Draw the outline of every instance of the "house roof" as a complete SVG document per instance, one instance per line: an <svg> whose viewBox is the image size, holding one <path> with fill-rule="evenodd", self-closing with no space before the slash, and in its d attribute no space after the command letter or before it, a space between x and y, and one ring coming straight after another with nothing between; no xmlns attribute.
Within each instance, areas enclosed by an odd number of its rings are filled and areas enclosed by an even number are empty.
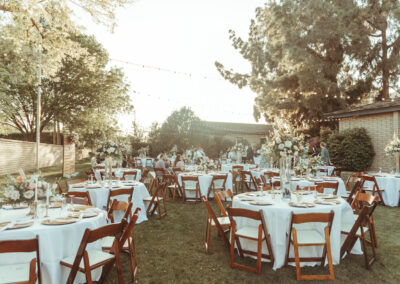
<svg viewBox="0 0 400 284"><path fill-rule="evenodd" d="M356 106L349 109L337 111L330 113L323 115L328 118L342 118L367 115L384 113L400 111L400 98L389 100L374 103Z"/></svg>
<svg viewBox="0 0 400 284"><path fill-rule="evenodd" d="M272 129L271 125L261 124L235 123L229 122L223 122L203 121L199 121L199 127L201 127L203 132L215 134L244 134L261 135L265 135L269 133Z"/></svg>

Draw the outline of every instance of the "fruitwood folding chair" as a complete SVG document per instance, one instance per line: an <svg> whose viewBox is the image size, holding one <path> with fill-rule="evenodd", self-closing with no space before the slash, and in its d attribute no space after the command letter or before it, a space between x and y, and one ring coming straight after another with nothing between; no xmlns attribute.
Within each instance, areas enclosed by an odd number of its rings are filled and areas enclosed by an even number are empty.
<svg viewBox="0 0 400 284"><path fill-rule="evenodd" d="M375 196L375 194L378 194L380 200L380 204L385 205L382 195L382 193L384 190L385 189L380 189L375 177L376 176L362 175L361 178L362 183L361 186L362 187L361 190L365 192L367 192ZM371 190L370 188L365 186L366 181L367 182L372 182L373 184L373 186Z"/></svg>
<svg viewBox="0 0 400 284"><path fill-rule="evenodd" d="M181 178L182 183L183 201L185 203L189 203L193 204L194 203L201 202L201 196L200 190L199 181L197 176L186 176L182 175ZM190 193L190 195L194 195L194 197L192 196L187 196L187 193Z"/></svg>
<svg viewBox="0 0 400 284"><path fill-rule="evenodd" d="M335 167L332 172L332 176L342 177L341 176L342 168L340 167Z"/></svg>
<svg viewBox="0 0 400 284"><path fill-rule="evenodd" d="M354 246L358 239L361 241L362 248L365 260L366 269L370 269L372 265L376 260L376 256L374 240L372 233L371 225L370 221L374 211L378 203L374 201L372 205L364 205L353 225L348 225L344 224L341 229L341 233L347 235L345 240L341 248L340 255L340 259L344 258L345 253L349 254ZM372 258L369 259L367 251L367 243L366 234L369 230L370 236L370 241L372 253Z"/></svg>
<svg viewBox="0 0 400 284"><path fill-rule="evenodd" d="M361 211L363 206L366 204L371 205L375 202L378 202L379 199L378 196L374 196L369 194L358 191L355 196L351 204L351 206L354 212L354 217L356 221L357 218ZM374 224L373 216L370 216L370 221L372 236L374 240L374 244L377 249L378 246L376 232Z"/></svg>
<svg viewBox="0 0 400 284"><path fill-rule="evenodd" d="M273 180L275 181L271 181L271 184L273 188L276 187L280 187L281 185L280 180Z"/></svg>
<svg viewBox="0 0 400 284"><path fill-rule="evenodd" d="M353 186L353 187L350 192L347 192L346 190L346 195L345 195L341 197L345 198L348 203L351 204L356 193L361 190L362 182L360 179L358 179Z"/></svg>
<svg viewBox="0 0 400 284"><path fill-rule="evenodd" d="M127 196L127 200L126 200L128 203L131 202L134 189L134 187L129 187L131 188L122 188L110 190L109 192L106 210L109 211L111 205L114 199L118 198L116 197Z"/></svg>
<svg viewBox="0 0 400 284"><path fill-rule="evenodd" d="M144 168L141 176L140 181L142 183L147 183L146 178L147 180L148 176L150 169L148 168Z"/></svg>
<svg viewBox="0 0 400 284"><path fill-rule="evenodd" d="M318 169L317 171L317 175L319 173L325 176L329 175L328 174L328 169Z"/></svg>
<svg viewBox="0 0 400 284"><path fill-rule="evenodd" d="M99 283L102 283L114 263L116 264L118 279L118 283L123 283L120 259L120 254L119 243L120 237L126 224L125 219L121 223L109 224L94 230L86 229L81 241L79 248L75 256L67 257L60 261L60 264L71 269L70 273L68 277L67 284L72 284L76 277L78 271L85 274L87 283L93 283L92 278L91 271L97 268L104 266L102 272ZM87 249L87 245L109 236L110 237L114 237L115 239L112 245L113 254L99 250Z"/></svg>
<svg viewBox="0 0 400 284"><path fill-rule="evenodd" d="M92 206L92 204L89 192L87 191L68 191L65 195L67 199L67 203L79 204Z"/></svg>
<svg viewBox="0 0 400 284"><path fill-rule="evenodd" d="M220 215L224 217L228 216L228 215L224 206L223 201L225 202L229 202L229 206L230 205L232 204L233 196L232 192L228 189L227 191L220 191L215 193L214 197L220 210ZM230 201L228 201L228 198L230 198Z"/></svg>
<svg viewBox="0 0 400 284"><path fill-rule="evenodd" d="M235 171L230 171L230 172L232 175L232 183L233 187L232 190L234 189L235 194L239 193L238 192L238 183L237 183L238 181L239 173Z"/></svg>
<svg viewBox="0 0 400 284"><path fill-rule="evenodd" d="M137 176L137 171L124 171L123 174L123 179L126 180L135 181Z"/></svg>
<svg viewBox="0 0 400 284"><path fill-rule="evenodd" d="M230 226L230 222L229 217L226 216L222 217L216 217L216 216L213 210L205 196L202 196L202 200L203 200L207 210L206 232L205 236L205 240L204 244L205 244L206 253L208 253L209 252L211 232L212 228L217 228L219 234L222 238L227 248L229 249L230 245L229 244L228 238L226 237L225 233L229 231ZM224 232L224 229L228 229L226 230Z"/></svg>
<svg viewBox="0 0 400 284"><path fill-rule="evenodd" d="M114 220L114 212L117 211L121 211L125 214L124 215L123 219L129 220L132 215L132 211L133 203L131 202L120 201L116 199L114 199L113 198L112 203L107 213L107 217L110 222L112 223L116 222Z"/></svg>
<svg viewBox="0 0 400 284"><path fill-rule="evenodd" d="M214 175L213 174L212 179L207 195L207 199L210 199L210 194L212 191L214 196L216 192L221 191L225 191L226 189L226 182L228 175L226 174L222 174L224 175Z"/></svg>
<svg viewBox="0 0 400 284"><path fill-rule="evenodd" d="M257 186L252 174L251 171L245 171L243 170L239 172L240 174L241 183L242 191L244 186L246 189L246 191L256 190Z"/></svg>
<svg viewBox="0 0 400 284"><path fill-rule="evenodd" d="M175 199L175 198L177 191L179 195L182 195L181 189L176 175L174 174L165 174L164 173L162 182L166 183L166 191L167 189L166 195L166 199L168 195L170 198L172 195L172 199L166 200L169 201L174 201Z"/></svg>
<svg viewBox="0 0 400 284"><path fill-rule="evenodd" d="M300 190L309 191L317 191L317 186L303 186L297 185L296 187L296 191ZM323 189L322 192L323 194Z"/></svg>
<svg viewBox="0 0 400 284"><path fill-rule="evenodd" d="M138 168L143 168L142 159L138 158L135 158L135 167Z"/></svg>
<svg viewBox="0 0 400 284"><path fill-rule="evenodd" d="M123 219L130 221L125 228L119 241L119 249L121 252L125 252L129 254L131 273L132 283L135 283L136 276L138 267L138 263L134 238L134 227L137 221L139 213L140 213L141 209L137 208L134 214L130 214L131 216L127 219L125 215ZM113 243L115 239L114 237L105 237L102 241L102 249L106 251L113 253L112 248ZM132 207L132 203L130 203L130 208Z"/></svg>
<svg viewBox="0 0 400 284"><path fill-rule="evenodd" d="M157 209L158 214L160 219L167 215L167 210L165 201L166 189L166 183L159 183L157 186L155 191L153 195L148 197L146 197L142 200L146 203L148 203L146 213L149 216L153 215ZM162 209L161 207L163 207L163 211Z"/></svg>
<svg viewBox="0 0 400 284"><path fill-rule="evenodd" d="M346 184L345 182L346 191L350 192L351 190L351 183L354 183L361 179L362 173L360 172L356 172L358 173L352 173L347 179Z"/></svg>
<svg viewBox="0 0 400 284"><path fill-rule="evenodd" d="M323 193L324 193L325 189L332 189L333 193L331 194L336 195L337 195L338 188L339 186L339 182L335 181L337 182L316 182L315 184L317 187L317 191Z"/></svg>
<svg viewBox="0 0 400 284"><path fill-rule="evenodd" d="M274 262L274 257L271 244L270 235L268 232L266 222L262 210L257 211L253 211L245 209L228 207L227 209L231 225L231 233L230 256L230 266L233 268L237 268L256 273L261 275L261 262L262 258L269 259L273 266ZM252 255L257 257L257 261L256 268L251 267L239 264L234 262L235 248L235 242L240 256L242 257L246 254ZM258 227L250 226L245 226L237 230L237 225L235 219L237 217L247 218L261 222ZM242 249L240 238L256 241L257 243L257 252ZM267 246L268 254L262 254L262 242L265 240Z"/></svg>
<svg viewBox="0 0 400 284"><path fill-rule="evenodd" d="M9 265L0 265L0 283L9 283L32 284L41 283L41 274L39 248L39 240L37 235L35 238L30 239L32 237L31 234L27 232L26 236L30 238L28 239L17 239L14 237L10 236L11 240L0 238L0 255L3 253L36 253L36 257L31 259L29 263L20 263Z"/></svg>
<svg viewBox="0 0 400 284"><path fill-rule="evenodd" d="M318 213L294 214L292 211L289 234L287 234L287 248L285 266L290 262L296 262L296 268L297 280L334 280L334 275L331 251L330 236L331 229L334 216L334 212L332 211L329 213ZM329 273L328 275L303 275L301 272L300 262L313 262L320 261L322 267L324 267L326 256L328 261ZM310 246L324 246L322 257L299 257L299 247L307 247ZM297 229L292 225L297 224L303 224L306 223L328 223L324 228L324 235L322 235L315 229ZM294 250L295 258L289 258L290 247L292 243Z"/></svg>
<svg viewBox="0 0 400 284"><path fill-rule="evenodd" d="M153 166L153 160L151 158L147 158L146 161L146 167L152 168Z"/></svg>

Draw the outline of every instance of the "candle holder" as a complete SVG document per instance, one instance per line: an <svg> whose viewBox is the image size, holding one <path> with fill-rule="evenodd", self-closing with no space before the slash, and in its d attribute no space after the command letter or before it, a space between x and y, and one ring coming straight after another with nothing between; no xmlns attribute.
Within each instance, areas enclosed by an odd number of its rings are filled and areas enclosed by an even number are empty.
<svg viewBox="0 0 400 284"><path fill-rule="evenodd" d="M38 201L33 201L30 205L30 212L28 214L29 216L33 216L33 219L38 219Z"/></svg>

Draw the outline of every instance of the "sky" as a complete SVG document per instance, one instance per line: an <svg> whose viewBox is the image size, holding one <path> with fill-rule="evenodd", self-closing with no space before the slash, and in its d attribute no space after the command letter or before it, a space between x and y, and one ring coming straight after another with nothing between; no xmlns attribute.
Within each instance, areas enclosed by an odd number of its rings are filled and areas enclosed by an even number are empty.
<svg viewBox="0 0 400 284"><path fill-rule="evenodd" d="M134 113L119 116L119 124L124 131L129 131L134 117L140 126L147 130L154 121L161 123L175 110L188 105L202 120L232 122L257 123L252 115L255 95L249 88L242 89L224 80L215 67L216 60L228 67L243 73L250 72L250 65L233 47L229 37L229 29L233 30L243 38L247 38L251 19L255 17L255 8L263 5L264 0L136 0L133 4L117 11L117 26L112 34L106 27L92 23L87 15L79 19L80 23L86 27L86 33L95 35L97 39L108 51L113 65L123 68L127 81L130 85L131 102L135 109ZM178 73L161 71L157 68L178 71ZM144 68L140 65L150 66L154 68ZM179 71L191 75L180 74Z"/></svg>

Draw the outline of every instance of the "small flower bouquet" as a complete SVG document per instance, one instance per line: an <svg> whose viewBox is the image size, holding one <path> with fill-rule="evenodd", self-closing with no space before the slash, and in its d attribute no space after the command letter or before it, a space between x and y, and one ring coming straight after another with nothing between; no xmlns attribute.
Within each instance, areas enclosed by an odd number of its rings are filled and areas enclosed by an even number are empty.
<svg viewBox="0 0 400 284"><path fill-rule="evenodd" d="M390 142L385 148L384 150L387 155L392 155L399 154L400 152L400 139L394 134L393 138Z"/></svg>

